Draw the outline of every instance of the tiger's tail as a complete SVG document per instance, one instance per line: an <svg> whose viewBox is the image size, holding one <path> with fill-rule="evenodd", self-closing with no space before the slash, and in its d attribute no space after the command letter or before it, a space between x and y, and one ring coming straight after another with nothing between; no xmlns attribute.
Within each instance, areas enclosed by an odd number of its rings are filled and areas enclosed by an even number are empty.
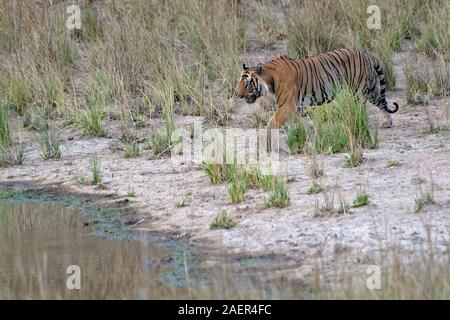
<svg viewBox="0 0 450 320"><path fill-rule="evenodd" d="M376 105L377 105L387 112L390 113L395 113L398 111L399 107L397 103L393 101L393 105L396 107L393 110L389 109L385 94L386 88L386 83L384 74L379 62L378 61L375 57L371 57L373 58L373 66L378 76L379 81L380 85L380 97L379 101L377 101Z"/></svg>

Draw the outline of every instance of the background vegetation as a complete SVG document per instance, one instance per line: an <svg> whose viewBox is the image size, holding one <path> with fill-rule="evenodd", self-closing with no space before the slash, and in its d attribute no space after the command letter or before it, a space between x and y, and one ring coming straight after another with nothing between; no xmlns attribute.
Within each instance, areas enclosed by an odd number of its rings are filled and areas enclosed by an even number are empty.
<svg viewBox="0 0 450 320"><path fill-rule="evenodd" d="M232 106L231 98L244 54L273 48L276 43L286 43L285 51L294 56L306 56L342 47L356 47L371 51L384 62L390 90L396 83L392 73L392 54L400 49L401 39L413 39L415 51L427 54L439 64L439 71L427 75L434 79L430 85L421 85L414 75L414 66L408 66L411 91L425 90L434 96L448 94L450 45L449 28L450 5L448 1L434 0L407 1L401 0L380 3L382 23L382 30L371 30L366 27L368 1L345 0L335 1L263 1L246 3L236 0L227 1L179 0L161 1L149 0L113 1L80 1L82 23L81 30L68 30L66 26L68 1L32 1L28 2L4 1L0 2L0 103L29 120L33 114L48 120L63 118L65 125L76 123L83 127L85 133L100 136L106 135L102 122L112 119L124 121L123 134L127 134L128 125L141 126L151 122L151 118L162 117L166 123L164 138L169 144L174 127L174 114L206 116L213 123L223 125L229 120Z"/></svg>

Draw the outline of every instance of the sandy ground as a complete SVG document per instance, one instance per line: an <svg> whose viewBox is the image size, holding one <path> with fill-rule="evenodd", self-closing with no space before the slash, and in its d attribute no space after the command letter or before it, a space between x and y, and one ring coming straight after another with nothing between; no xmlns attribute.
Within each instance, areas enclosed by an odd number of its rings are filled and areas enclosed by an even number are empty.
<svg viewBox="0 0 450 320"><path fill-rule="evenodd" d="M235 205L230 204L225 185L211 185L208 178L198 165L190 163L176 165L168 158L155 159L150 151L146 151L138 158L126 159L116 148L120 131L118 122L108 122L105 129L112 134L110 138L99 138L83 136L81 127L74 126L59 130L62 147L62 159L42 161L37 133L23 130L15 136L25 144L26 159L23 165L0 168L0 183L27 182L37 185L55 184L70 192L113 195L126 198L127 189L134 188L136 196L128 199L137 210L135 229L159 231L176 236L187 235L192 243L202 248L215 261L214 257L269 256L289 259L289 274L298 278L310 273L318 257L327 263L334 261L341 255L350 256L353 265L378 264L380 249L396 247L410 255L427 249L431 240L438 255L442 257L448 252L450 240L450 134L448 130L435 134L426 133L426 112L423 106L405 106L404 92L405 82L400 61L405 57L400 53L395 57L399 62L395 70L397 77L397 91L387 93L390 101L395 100L403 107L393 116L394 129L379 129L380 147L374 150L364 150L365 163L357 168L346 168L344 164L345 154L318 157L318 162L323 168L326 175L319 180L330 196L334 196L336 205L341 194L350 205L358 189L365 188L371 197L369 206L351 209L349 214L318 218L313 216L315 204L324 202L323 194L310 195L306 192L312 183L307 171L309 159L303 156L282 156L288 170L291 205L282 209L264 207L265 194L260 190L249 190L245 202ZM81 175L90 176L90 156L95 152L100 160L103 179L102 186L80 185L76 179ZM450 98L431 101L428 107L433 121L439 124L449 126ZM421 213L414 213L414 200L420 189L424 190L432 178L434 185L436 204L425 207ZM214 217L224 210L239 223L233 230L211 230L210 224ZM241 104L235 108L231 126L249 126L244 117L251 109ZM156 120L142 129L132 129L138 134L149 133L162 123ZM201 118L178 116L177 123L185 125ZM370 108L381 124L382 114L375 108ZM397 161L399 166L387 167L388 161ZM187 207L177 208L179 201L184 201Z"/></svg>

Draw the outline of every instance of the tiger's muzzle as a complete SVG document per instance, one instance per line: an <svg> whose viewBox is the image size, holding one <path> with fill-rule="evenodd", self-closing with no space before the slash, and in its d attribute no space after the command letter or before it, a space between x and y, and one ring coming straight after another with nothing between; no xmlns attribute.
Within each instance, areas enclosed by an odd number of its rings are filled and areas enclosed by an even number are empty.
<svg viewBox="0 0 450 320"><path fill-rule="evenodd" d="M250 104L255 103L256 99L261 96L261 90L254 89L246 98L246 102Z"/></svg>
<svg viewBox="0 0 450 320"><path fill-rule="evenodd" d="M246 98L246 102L250 104L255 103L256 99L257 99L257 97L255 93L251 93L253 94L249 94Z"/></svg>

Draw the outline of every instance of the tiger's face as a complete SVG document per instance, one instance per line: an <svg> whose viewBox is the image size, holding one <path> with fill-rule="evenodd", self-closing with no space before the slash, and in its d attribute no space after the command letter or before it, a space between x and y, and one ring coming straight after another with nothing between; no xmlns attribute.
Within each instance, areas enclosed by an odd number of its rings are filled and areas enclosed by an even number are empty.
<svg viewBox="0 0 450 320"><path fill-rule="evenodd" d="M237 96L242 99L245 99L246 102L250 104L254 103L263 93L263 81L259 77L258 70L261 66L250 68L245 64L243 66L243 71L241 74L240 79L237 90Z"/></svg>

